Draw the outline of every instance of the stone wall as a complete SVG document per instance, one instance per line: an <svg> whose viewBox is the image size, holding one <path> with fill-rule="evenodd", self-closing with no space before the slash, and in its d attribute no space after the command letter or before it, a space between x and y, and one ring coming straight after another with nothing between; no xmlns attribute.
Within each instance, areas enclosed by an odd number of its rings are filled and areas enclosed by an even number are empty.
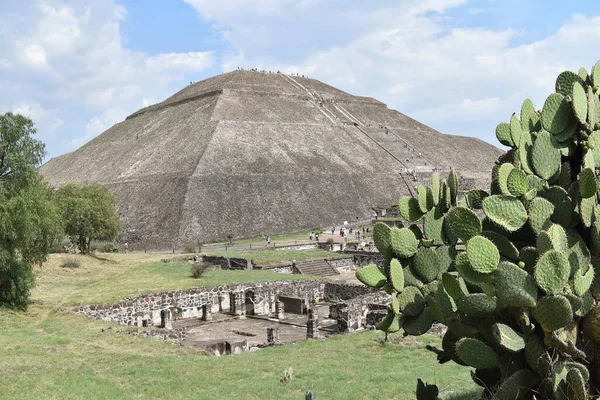
<svg viewBox="0 0 600 400"><path fill-rule="evenodd" d="M364 295L351 299L342 303L338 303L330 306L330 318L337 320L338 332L349 332L372 327L380 321L386 314L385 309L390 300L390 296L383 292L378 292Z"/></svg>
<svg viewBox="0 0 600 400"><path fill-rule="evenodd" d="M252 269L252 265L251 261L243 258L229 258L217 256L211 256L205 255L200 257L198 261L201 262L205 262L214 265L219 265L221 269L234 270L239 270Z"/></svg>
<svg viewBox="0 0 600 400"><path fill-rule="evenodd" d="M343 301L351 299L368 294L380 292L380 289L373 288L363 285L355 284L333 283L325 283L324 293L324 297L326 301L333 302Z"/></svg>
<svg viewBox="0 0 600 400"><path fill-rule="evenodd" d="M188 318L201 317L205 319L210 319L210 314L217 312L227 312L238 315L252 314L267 315L274 312L278 295L293 297L305 298L309 303L324 300L325 283L317 280L311 281L285 281L252 283L175 291L128 297L117 303L83 306L75 308L73 312L108 321L112 321L127 325L144 326L162 326L166 325L165 316L171 314L166 311L171 311L174 318Z"/></svg>
<svg viewBox="0 0 600 400"><path fill-rule="evenodd" d="M347 257L332 258L326 259L326 262L332 267L336 269L339 268L346 267L350 267L355 265L353 256L345 256Z"/></svg>

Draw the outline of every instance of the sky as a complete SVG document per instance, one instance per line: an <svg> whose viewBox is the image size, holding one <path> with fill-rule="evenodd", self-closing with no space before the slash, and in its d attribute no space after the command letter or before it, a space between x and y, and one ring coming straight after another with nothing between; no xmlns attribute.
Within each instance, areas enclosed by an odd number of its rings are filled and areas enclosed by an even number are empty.
<svg viewBox="0 0 600 400"><path fill-rule="evenodd" d="M524 98L531 98L538 109L553 90L555 78L562 70L590 69L600 57L600 3L596 0L377 0L0 0L0 112L22 113L35 121L39 139L46 143L48 158L71 152L142 107L162 101L190 83L241 67L297 72L322 81L355 95L369 96L444 133L474 136L496 145L495 128L500 121L508 121L512 113L519 110Z"/></svg>

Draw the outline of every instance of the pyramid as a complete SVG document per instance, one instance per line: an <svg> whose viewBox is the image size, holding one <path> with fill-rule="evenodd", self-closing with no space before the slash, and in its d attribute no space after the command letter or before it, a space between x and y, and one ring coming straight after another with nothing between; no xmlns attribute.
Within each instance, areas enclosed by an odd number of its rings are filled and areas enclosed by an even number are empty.
<svg viewBox="0 0 600 400"><path fill-rule="evenodd" d="M98 182L107 186L117 197L126 232L125 239L147 248L168 248L184 244L223 239L230 233L235 237L272 234L327 225L337 222L372 216L372 208L395 205L400 195L407 194L430 176L432 170L446 171L453 167L461 173L463 186L489 186L489 171L502 150L475 138L441 134L372 98L351 95L314 79L275 73L239 70L216 76L188 86L163 102L139 110L75 151L52 159L41 167L41 172L54 188L72 182Z"/></svg>

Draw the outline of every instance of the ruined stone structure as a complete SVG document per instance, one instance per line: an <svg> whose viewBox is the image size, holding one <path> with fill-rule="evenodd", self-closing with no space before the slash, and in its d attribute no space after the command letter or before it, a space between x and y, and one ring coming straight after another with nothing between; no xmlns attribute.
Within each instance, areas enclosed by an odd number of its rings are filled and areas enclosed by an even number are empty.
<svg viewBox="0 0 600 400"><path fill-rule="evenodd" d="M118 197L127 240L132 246L169 248L183 244L224 238L230 233L236 236L278 233L328 224L332 222L371 216L373 206L386 207L397 202L399 196L411 190L435 168L445 170L454 166L468 182L486 185L487 172L501 153L499 149L477 139L441 134L372 98L353 96L316 80L281 74L270 74L251 71L235 71L210 78L187 87L161 103L139 110L74 152L52 159L40 169L43 175L54 187L73 182L95 181L107 185ZM349 197L353 201L339 201Z"/></svg>

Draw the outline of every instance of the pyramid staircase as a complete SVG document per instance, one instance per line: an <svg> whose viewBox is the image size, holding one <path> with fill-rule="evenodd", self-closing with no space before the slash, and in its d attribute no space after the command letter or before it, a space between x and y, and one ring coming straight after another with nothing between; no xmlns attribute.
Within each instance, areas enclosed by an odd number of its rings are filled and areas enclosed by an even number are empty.
<svg viewBox="0 0 600 400"><path fill-rule="evenodd" d="M338 275L339 273L336 269L331 266L325 259L318 259L320 260L315 260L300 262L295 263L295 267L300 274L318 276L329 276Z"/></svg>

